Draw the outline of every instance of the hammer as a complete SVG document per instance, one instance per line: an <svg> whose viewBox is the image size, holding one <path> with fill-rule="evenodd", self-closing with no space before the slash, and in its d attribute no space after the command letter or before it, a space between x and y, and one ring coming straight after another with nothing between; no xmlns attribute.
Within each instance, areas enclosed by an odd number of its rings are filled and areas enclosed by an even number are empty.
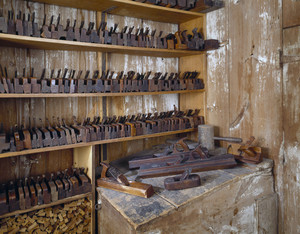
<svg viewBox="0 0 300 234"><path fill-rule="evenodd" d="M198 139L202 146L202 147L206 147L209 150L214 150L215 148L214 141L216 140L229 142L234 143L242 143L243 140L241 138L227 137L215 137L214 134L214 126L210 125L199 125L198 128Z"/></svg>

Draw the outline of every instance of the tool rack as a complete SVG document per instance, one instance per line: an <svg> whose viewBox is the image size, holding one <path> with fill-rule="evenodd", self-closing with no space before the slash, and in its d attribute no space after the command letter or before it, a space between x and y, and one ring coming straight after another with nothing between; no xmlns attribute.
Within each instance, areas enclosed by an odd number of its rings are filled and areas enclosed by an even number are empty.
<svg viewBox="0 0 300 234"><path fill-rule="evenodd" d="M0 33L0 48L9 47L45 50L91 51L98 52L98 56L102 57L102 66L105 66L105 58L112 53L142 56L146 56L168 58L179 58L178 63L178 71L196 70L201 72L201 77L206 85L206 52L200 51L158 49L148 48L139 48L66 41L5 34ZM129 0L88 0L90 1L70 0L65 1L57 0L35 0L34 2L49 4L81 9L97 11L97 15L104 11L107 13L112 14L169 23L177 24L180 30L188 30L190 33L194 27L202 28L205 36L205 15L200 13L191 12L175 9L140 3ZM92 193L79 196L92 198L92 206L95 206L95 169L100 160L110 162L108 149L108 158L104 155L107 149L95 146L120 142L141 140L142 139L153 139L170 135L186 134L195 139L195 129L184 130L118 139L106 140L99 142L81 143L73 145L60 146L6 153L0 154L0 159L48 152L46 157L53 157L53 160L64 160L64 153L67 149L68 159L72 161L73 165L88 168L88 174L91 179L93 187ZM59 98L57 99L69 98L70 102L74 98L102 97L103 111L103 115L106 115L106 109L108 108L107 99L117 97L152 95L163 95L178 94L178 98L179 108L183 110L191 108L196 108L201 109L201 114L206 118L206 99L205 90L185 90L183 91L174 91L138 93L89 93L81 94L77 93L71 94L0 94L0 102L4 103L9 99L17 99L17 105L23 105L22 99L27 99L40 98L47 103L47 98ZM49 204L14 213L6 214L5 217L34 210L57 204ZM95 230L95 209L92 209L92 230ZM68 202L80 198L77 196L58 201L60 203ZM52 156L55 154L59 154L61 158ZM35 51L34 54L39 53Z"/></svg>

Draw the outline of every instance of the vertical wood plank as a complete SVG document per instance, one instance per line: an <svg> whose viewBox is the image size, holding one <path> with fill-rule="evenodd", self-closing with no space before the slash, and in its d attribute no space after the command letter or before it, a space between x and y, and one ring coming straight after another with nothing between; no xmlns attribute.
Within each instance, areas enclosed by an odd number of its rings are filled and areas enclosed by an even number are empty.
<svg viewBox="0 0 300 234"><path fill-rule="evenodd" d="M297 0L283 0L282 2L283 20L283 28L286 28L300 25L300 13L299 15L300 9L300 2Z"/></svg>
<svg viewBox="0 0 300 234"><path fill-rule="evenodd" d="M300 216L300 209L299 205L300 199L300 149L299 145L300 137L300 120L299 115L300 109L300 99L299 95L300 89L300 62L295 62L291 63L287 63L283 65L283 105L284 149L283 165L284 167L283 182L283 195L284 197L283 202L284 212L282 216L284 225L281 231L283 230L287 233L296 233L300 231L300 226L299 222ZM283 29L283 54L287 56L300 55L300 26Z"/></svg>
<svg viewBox="0 0 300 234"><path fill-rule="evenodd" d="M207 34L207 38L218 39L222 45L218 50L212 51L207 52L207 70L206 93L206 105L207 119L210 124L215 126L215 135L224 136L229 136L229 130L228 126L229 122L229 82L228 65L229 65L228 56L228 7L210 13L206 15L207 21L206 28Z"/></svg>

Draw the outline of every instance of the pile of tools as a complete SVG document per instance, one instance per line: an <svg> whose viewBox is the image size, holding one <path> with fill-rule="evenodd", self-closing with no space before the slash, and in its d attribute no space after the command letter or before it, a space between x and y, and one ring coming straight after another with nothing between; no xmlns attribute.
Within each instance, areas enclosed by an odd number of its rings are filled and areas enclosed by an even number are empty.
<svg viewBox="0 0 300 234"><path fill-rule="evenodd" d="M182 10L205 13L210 12L223 7L224 5L223 1L221 0L133 0L133 1L158 5L161 6L175 8Z"/></svg>
<svg viewBox="0 0 300 234"><path fill-rule="evenodd" d="M100 117L94 117L93 121L89 118L85 119L79 124L74 116L72 125L67 125L64 120L57 119L53 117L53 124L52 126L47 118L46 120L47 126L44 125L40 118L40 126L37 127L35 118L34 121L34 126L27 128L24 124L20 127L16 126L12 128L10 133L6 134L0 129L0 153L19 151L27 149L32 149L44 147L48 147L71 144L81 143L127 137L151 134L163 132L181 130L195 128L199 125L204 124L204 117L199 115L200 110L196 109L197 110L189 110L185 112L177 110L151 114L152 113L123 116L116 116L104 118L101 121Z"/></svg>
<svg viewBox="0 0 300 234"><path fill-rule="evenodd" d="M44 17L44 21L41 30L34 21L35 17L34 12L31 18L29 13L27 19L25 14L19 13L14 22L14 15L13 11L8 11L8 21L6 24L4 16L0 16L0 32L18 35L56 39L74 41L115 45L147 48L170 49L210 50L211 49L219 49L219 44L218 40L205 40L201 32L200 33L196 27L193 31L193 35L187 35L186 31L181 32L179 31L174 34L165 34L168 36L163 36L164 31L160 31L157 35L156 30L152 30L150 34L150 28L137 28L134 33L134 26L130 27L126 26L117 32L118 24L114 24L114 26L107 30L107 22L101 22L98 28L95 28L95 23L90 21L88 29L84 28L84 22L83 20L78 28L76 25L76 19L71 26L71 22L68 18L65 29L60 23L60 14L57 18L56 24L54 24L54 15L51 16L49 25L47 24L46 15Z"/></svg>
<svg viewBox="0 0 300 234"><path fill-rule="evenodd" d="M80 199L72 202L43 209L37 211L1 219L0 222L0 233L91 233L91 201L87 198L83 199Z"/></svg>
<svg viewBox="0 0 300 234"><path fill-rule="evenodd" d="M32 67L30 77L26 77L25 73L25 69L23 69L23 76L19 77L16 70L14 78L8 78L7 70L5 66L4 72L0 64L0 93L16 93L20 94L41 93L109 93L132 92L152 92L167 91L190 90L195 90L204 89L204 85L203 80L198 78L199 72L184 72L181 76L181 73L166 73L156 72L150 80L151 71L145 73L141 73L130 71L125 74L124 71L116 73L113 71L102 72L101 78L98 70L96 71L90 77L90 71L87 71L82 79L82 71L78 72L76 78L75 75L76 71L72 70L64 69L63 74L61 69L58 70L56 77L54 74L54 70L51 70L50 78L45 78L45 68L43 71L40 79L34 77L34 70Z"/></svg>
<svg viewBox="0 0 300 234"><path fill-rule="evenodd" d="M92 187L91 182L86 173L84 168L73 168L60 172L52 173L48 176L44 175L35 177L27 178L13 182L12 180L7 184L0 185L0 215L18 210L24 210L38 205L47 204L66 198L77 195L87 193L92 191Z"/></svg>
<svg viewBox="0 0 300 234"><path fill-rule="evenodd" d="M138 177L143 178L175 175L182 174L179 176L172 177L164 179L164 185L167 190L175 190L189 188L199 186L201 183L199 175L195 174L191 174L191 172L197 172L230 168L237 166L237 161L238 161L256 164L261 162L263 158L261 152L261 148L252 146L252 144L255 138L251 136L250 140L243 144L241 138L218 137L218 140L233 142L241 142L236 154L229 153L219 154L213 157L207 149L199 144L192 150L190 150L188 145L184 142L185 138L181 139L177 142L173 144L171 148L167 148L162 154L145 156L142 159L138 158L129 161L129 169L138 169Z"/></svg>
<svg viewBox="0 0 300 234"><path fill-rule="evenodd" d="M192 150L190 150L188 145L183 141L186 139L181 139L176 143L172 146L172 150L163 155L158 156L152 155L147 158L140 159L129 161L129 168L132 169L139 168L138 172L138 176L142 178L164 176L184 173L190 169L194 172L213 170L228 168L236 166L237 164L235 160L234 155L230 154L219 155L212 157L209 154L207 149L203 147L199 144Z"/></svg>
<svg viewBox="0 0 300 234"><path fill-rule="evenodd" d="M143 155L140 157L134 158L129 161L129 169L138 169L137 178L148 178L174 175L178 176L166 178L164 181L164 185L167 190L178 190L196 187L201 185L200 175L196 174L190 174L193 172L198 172L223 169L231 168L237 166L239 161L255 164L260 163L263 159L261 152L261 148L253 145L255 137L251 137L244 145L241 138L225 137L214 137L215 140L225 141L235 143L240 143L237 151L233 153L229 153L234 150L230 146L227 151L213 156L211 151L199 144L193 148L185 142L186 138L181 139L169 147L164 148L163 152L149 155ZM153 189L151 185L135 181L130 181L117 169L104 163L100 163L102 168L101 178L97 179L97 185L106 188L130 194L147 198L153 194Z"/></svg>

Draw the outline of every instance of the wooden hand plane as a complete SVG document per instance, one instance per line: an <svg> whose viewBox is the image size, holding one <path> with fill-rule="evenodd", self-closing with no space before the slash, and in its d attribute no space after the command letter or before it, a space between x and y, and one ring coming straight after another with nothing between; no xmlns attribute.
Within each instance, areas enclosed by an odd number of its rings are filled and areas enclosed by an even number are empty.
<svg viewBox="0 0 300 234"><path fill-rule="evenodd" d="M164 181L164 185L167 190L178 190L196 187L201 185L201 183L200 176L196 174L191 174L192 170L191 168L190 168L186 170L182 175L168 178L167 177Z"/></svg>
<svg viewBox="0 0 300 234"><path fill-rule="evenodd" d="M115 190L120 192L127 193L133 195L142 197L147 198L151 197L154 193L154 191L152 185L134 181L128 181L127 179L120 171L113 167L105 163L99 163L102 165L103 169L102 168L101 178L97 180L97 186L103 187L109 189Z"/></svg>

